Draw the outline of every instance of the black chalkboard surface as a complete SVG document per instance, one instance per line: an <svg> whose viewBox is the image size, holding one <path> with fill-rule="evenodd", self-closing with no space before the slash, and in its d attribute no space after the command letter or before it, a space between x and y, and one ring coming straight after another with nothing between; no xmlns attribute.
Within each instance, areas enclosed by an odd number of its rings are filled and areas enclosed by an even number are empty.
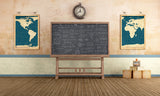
<svg viewBox="0 0 160 96"><path fill-rule="evenodd" d="M109 42L108 35L109 32L108 31L109 24L107 23L82 23L70 22L68 23L51 23L51 31L52 35L51 43L51 56L101 56L101 57L110 55L109 54L108 43Z"/></svg>

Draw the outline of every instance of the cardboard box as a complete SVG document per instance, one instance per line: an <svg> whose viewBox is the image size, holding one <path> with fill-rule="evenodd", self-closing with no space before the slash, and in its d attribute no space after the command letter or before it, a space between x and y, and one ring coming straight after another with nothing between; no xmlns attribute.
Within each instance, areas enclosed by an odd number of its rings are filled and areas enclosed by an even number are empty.
<svg viewBox="0 0 160 96"><path fill-rule="evenodd" d="M142 73L142 78L147 79L147 78L151 78L151 70L143 70Z"/></svg>
<svg viewBox="0 0 160 96"><path fill-rule="evenodd" d="M123 78L131 78L132 76L132 71L130 70L123 70Z"/></svg>
<svg viewBox="0 0 160 96"><path fill-rule="evenodd" d="M135 78L139 79L142 78L142 71L138 70L134 70L133 72L133 76L134 80Z"/></svg>

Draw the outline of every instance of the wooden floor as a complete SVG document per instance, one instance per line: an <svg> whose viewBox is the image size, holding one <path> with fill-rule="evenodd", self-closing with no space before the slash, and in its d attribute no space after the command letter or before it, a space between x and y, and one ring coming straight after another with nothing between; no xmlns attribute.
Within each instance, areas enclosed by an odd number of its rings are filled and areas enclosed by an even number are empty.
<svg viewBox="0 0 160 96"><path fill-rule="evenodd" d="M27 77L23 78L21 77L17 78L13 77L1 77L0 80L0 96L160 96L160 78L144 79L133 79L113 78L107 78L103 79L95 78L83 77L85 78L79 77L69 78L61 78L57 80L56 80L53 78L46 77L46 78L39 77L35 78Z"/></svg>

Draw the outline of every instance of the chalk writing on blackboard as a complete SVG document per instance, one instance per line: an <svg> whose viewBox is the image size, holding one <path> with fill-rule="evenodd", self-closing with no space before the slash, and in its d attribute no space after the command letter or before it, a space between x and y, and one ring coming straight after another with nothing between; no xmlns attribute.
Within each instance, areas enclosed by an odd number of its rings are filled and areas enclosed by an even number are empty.
<svg viewBox="0 0 160 96"><path fill-rule="evenodd" d="M97 24L97 23L88 24L84 23L80 24L82 23L52 23L51 27L52 31L51 50L51 55L107 55L109 54L108 45L108 26L109 28L108 23Z"/></svg>

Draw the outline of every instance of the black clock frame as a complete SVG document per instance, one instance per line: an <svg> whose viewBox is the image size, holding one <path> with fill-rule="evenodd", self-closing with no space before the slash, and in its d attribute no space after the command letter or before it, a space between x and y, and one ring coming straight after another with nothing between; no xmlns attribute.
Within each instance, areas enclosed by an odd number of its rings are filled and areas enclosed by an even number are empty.
<svg viewBox="0 0 160 96"><path fill-rule="evenodd" d="M82 3L80 3L74 7L73 12L74 16L78 19L83 19L86 13L86 9L80 4ZM76 15L75 10L78 6L79 7L83 8L84 12L85 13L81 16L77 16L77 13Z"/></svg>

